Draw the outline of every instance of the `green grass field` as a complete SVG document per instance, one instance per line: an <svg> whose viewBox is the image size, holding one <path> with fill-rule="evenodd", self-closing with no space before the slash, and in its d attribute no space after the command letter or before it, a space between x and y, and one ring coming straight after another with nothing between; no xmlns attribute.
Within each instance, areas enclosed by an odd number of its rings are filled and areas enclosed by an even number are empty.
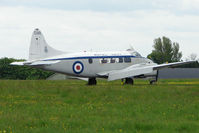
<svg viewBox="0 0 199 133"><path fill-rule="evenodd" d="M148 85L148 81L136 80L134 86L130 85L121 85L120 81L108 82L101 80L99 81L97 86L86 86L86 82L74 80L58 81L8 81L0 80L0 133L62 133L66 132L71 133L93 133L97 132L118 133L131 133L135 132L139 133L146 132L158 133L187 132L191 133L195 132L199 132L199 79L197 80L160 80L157 85Z"/></svg>

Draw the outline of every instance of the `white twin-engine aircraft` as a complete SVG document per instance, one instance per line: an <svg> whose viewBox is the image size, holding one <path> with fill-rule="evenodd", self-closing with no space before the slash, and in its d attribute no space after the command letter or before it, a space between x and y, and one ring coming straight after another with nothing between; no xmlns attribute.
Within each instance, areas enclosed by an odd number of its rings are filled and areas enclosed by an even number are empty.
<svg viewBox="0 0 199 133"><path fill-rule="evenodd" d="M64 74L77 77L88 78L88 85L96 85L97 83L96 78L106 78L110 81L121 79L124 80L126 84L133 84L133 78L149 78L151 84L157 82L158 76L158 70L164 68L172 67L190 63L192 63L195 61L184 62L180 62L164 64L159 65L148 59L143 57L137 52L132 48L126 51L108 52L81 52L69 53L56 50L47 44L43 35L39 29L35 29L32 35L31 43L29 51L29 57L28 61L22 62L14 62L10 65L22 65L29 66L46 70Z"/></svg>

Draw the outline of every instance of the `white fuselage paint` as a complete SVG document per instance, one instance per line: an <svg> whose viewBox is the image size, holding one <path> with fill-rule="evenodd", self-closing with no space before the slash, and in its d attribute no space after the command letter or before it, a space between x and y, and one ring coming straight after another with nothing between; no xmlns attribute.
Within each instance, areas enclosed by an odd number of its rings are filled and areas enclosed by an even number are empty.
<svg viewBox="0 0 199 133"><path fill-rule="evenodd" d="M116 70L120 70L128 67L128 66L145 63L153 63L152 61L146 58L139 56L133 55L132 53L136 51L119 51L115 52L86 52L70 53L64 54L57 56L47 58L43 59L44 61L59 60L60 62L55 64L49 65L41 68L43 69L56 72L59 73L61 73L73 76L84 77L99 77L98 73L111 71ZM104 59L108 59L110 62L110 59L114 59L117 61L114 63L102 63L101 60ZM124 58L130 58L131 62L126 62L125 63ZM123 62L121 63L117 62L119 61L119 58L123 58ZM77 68L82 70L81 72L77 70L73 70ZM89 59L92 60L92 63L89 63ZM80 64L84 65L83 66L83 69L81 65ZM73 64L77 62L78 64ZM74 68L74 65L75 65L76 68ZM80 66L78 66L76 65L80 65Z"/></svg>

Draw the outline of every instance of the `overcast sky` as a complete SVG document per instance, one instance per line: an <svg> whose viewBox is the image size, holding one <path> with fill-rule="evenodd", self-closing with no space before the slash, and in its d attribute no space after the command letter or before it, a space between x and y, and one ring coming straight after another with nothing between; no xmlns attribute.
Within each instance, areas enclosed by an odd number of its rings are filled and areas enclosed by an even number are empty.
<svg viewBox="0 0 199 133"><path fill-rule="evenodd" d="M170 38L171 40L180 44L180 49L183 53L183 58L185 58L192 53L196 53L199 57L199 0L128 0L58 0L54 1L44 0L0 0L0 57L28 58L28 50L32 33L35 28L39 28L43 33L49 45L57 49L64 51L91 51L126 50L131 45L144 56L147 56L152 50L153 40L159 37L166 36Z"/></svg>

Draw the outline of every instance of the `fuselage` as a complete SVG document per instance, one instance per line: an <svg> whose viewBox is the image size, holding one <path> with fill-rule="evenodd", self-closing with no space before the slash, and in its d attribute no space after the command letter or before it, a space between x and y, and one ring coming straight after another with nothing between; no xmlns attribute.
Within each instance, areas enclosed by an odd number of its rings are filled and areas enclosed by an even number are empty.
<svg viewBox="0 0 199 133"><path fill-rule="evenodd" d="M47 61L53 61L57 60L61 62L54 64L42 67L42 69L48 70L73 76L84 77L100 77L99 74L100 73L116 70L120 70L128 67L128 66L145 63L153 63L152 61L148 59L143 57L138 53L135 51L118 51L114 52L86 52L68 53L57 56L46 58L42 60Z"/></svg>

